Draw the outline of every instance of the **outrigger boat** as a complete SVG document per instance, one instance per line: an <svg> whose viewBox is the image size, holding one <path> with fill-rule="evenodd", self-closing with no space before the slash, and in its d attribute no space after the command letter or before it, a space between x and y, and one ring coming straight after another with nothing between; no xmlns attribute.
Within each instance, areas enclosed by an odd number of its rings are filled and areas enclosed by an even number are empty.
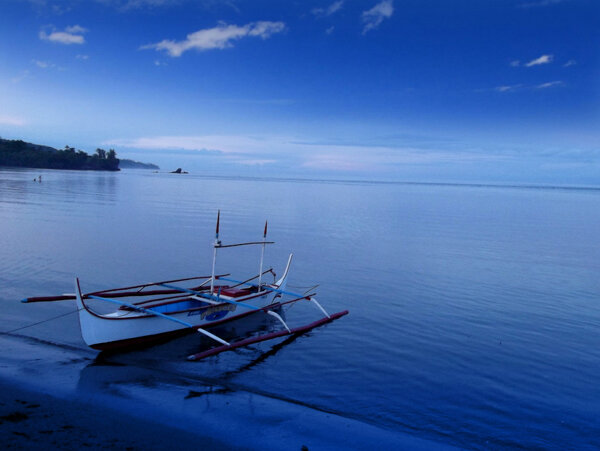
<svg viewBox="0 0 600 451"><path fill-rule="evenodd" d="M76 300L82 337L87 345L96 350L115 350L148 343L193 330L219 343L217 347L189 356L188 360L197 360L252 344L288 335L301 334L346 315L347 310L331 314L327 313L315 297L315 293L297 293L286 290L292 256L290 255L283 275L276 281L273 269L263 270L265 245L275 243L266 240L267 232L266 222L262 241L223 245L219 239L220 211L217 220L211 276L192 277L91 292L82 295L79 279L75 278L75 293L56 296L34 297L23 299L24 303ZM258 244L261 248L259 274L253 278L241 281L230 278L228 274L215 274L217 251L221 249ZM254 314L268 314L282 324L282 330L231 342L225 340L205 329ZM324 315L321 319L303 326L291 328L277 311L283 306L306 300L315 305ZM89 305L93 301L104 301L119 307L108 313L100 313ZM270 273L275 281L271 283L263 282L263 277ZM283 296L292 296L289 300L283 301Z"/></svg>

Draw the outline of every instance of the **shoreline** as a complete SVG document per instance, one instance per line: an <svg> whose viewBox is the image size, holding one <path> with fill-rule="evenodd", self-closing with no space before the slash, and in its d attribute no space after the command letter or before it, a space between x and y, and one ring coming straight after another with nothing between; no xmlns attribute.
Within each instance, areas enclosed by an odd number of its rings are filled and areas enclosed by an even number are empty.
<svg viewBox="0 0 600 451"><path fill-rule="evenodd" d="M200 445L204 448L215 450L241 449L206 436L201 436L167 426L163 424L140 419L123 412L98 405L60 398L16 385L9 380L0 377L0 432L5 449L28 449L37 448L52 449L115 448L128 450L191 449ZM177 437L175 446L172 441L173 437Z"/></svg>
<svg viewBox="0 0 600 451"><path fill-rule="evenodd" d="M259 394L204 385L185 376L176 375L130 365L97 362L93 353L86 349L59 345L19 336L0 335L0 399L1 419L0 429L12 449L23 449L39 445L67 448L118 446L123 449L152 449L201 447L214 450L229 449L366 449L376 446L383 449L409 449L413 450L454 449L449 446L381 428L363 422Z"/></svg>

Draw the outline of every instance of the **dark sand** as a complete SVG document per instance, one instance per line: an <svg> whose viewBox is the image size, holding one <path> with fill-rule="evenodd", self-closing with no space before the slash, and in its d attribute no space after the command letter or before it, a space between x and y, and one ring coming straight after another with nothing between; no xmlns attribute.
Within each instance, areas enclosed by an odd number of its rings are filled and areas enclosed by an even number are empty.
<svg viewBox="0 0 600 451"><path fill-rule="evenodd" d="M263 393L210 384L183 375L171 374L152 367L138 367L134 363L107 365L97 361L97 353L85 348L19 335L0 334L0 444L7 449L75 449L98 448L133 449L275 449L279 450L380 449L431 450L452 448L441 444L422 440L400 432L388 430L354 419L318 410Z"/></svg>
<svg viewBox="0 0 600 451"><path fill-rule="evenodd" d="M121 449L126 450L171 449L202 449L221 450L238 448L231 443L226 445L209 437L203 437L158 423L150 422L105 407L57 398L10 384L5 380L0 380L0 442L3 449Z"/></svg>

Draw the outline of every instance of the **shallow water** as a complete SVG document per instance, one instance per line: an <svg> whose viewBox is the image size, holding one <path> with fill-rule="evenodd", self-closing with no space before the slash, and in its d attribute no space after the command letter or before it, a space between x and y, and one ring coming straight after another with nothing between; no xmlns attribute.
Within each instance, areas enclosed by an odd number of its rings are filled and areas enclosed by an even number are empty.
<svg viewBox="0 0 600 451"><path fill-rule="evenodd" d="M329 311L350 310L349 316L294 340L265 343L193 364L183 358L208 344L195 334L157 347L118 356L119 361L195 378L216 389L242 390L300 403L431 440L474 449L506 448L593 449L600 447L600 389L597 383L600 359L600 189L468 186L223 178L130 171L107 173L0 169L0 296L3 331L73 311L68 303L24 305L17 301L23 297L72 291L73 277L79 276L84 291L210 273L211 245L217 208L221 210L221 238L226 242L260 239L265 218L269 220L269 237L278 243L268 248L266 261L281 272L290 251L295 253L289 285L298 291L319 284L318 297ZM74 315L22 329L20 333L83 347ZM258 272L258 249L220 252L217 268L248 278ZM319 318L317 310L300 304L285 313L292 326ZM254 329L274 327L264 319L255 319L223 334L248 334ZM32 182L41 173L43 183Z"/></svg>

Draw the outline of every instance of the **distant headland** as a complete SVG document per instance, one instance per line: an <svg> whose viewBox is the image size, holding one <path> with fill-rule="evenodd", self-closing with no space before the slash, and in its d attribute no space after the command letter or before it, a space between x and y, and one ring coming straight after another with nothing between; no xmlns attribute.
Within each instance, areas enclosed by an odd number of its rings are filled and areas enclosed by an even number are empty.
<svg viewBox="0 0 600 451"><path fill-rule="evenodd" d="M144 163L128 159L120 159L119 167L123 169L145 169L158 170L161 168L155 164L149 163Z"/></svg>
<svg viewBox="0 0 600 451"><path fill-rule="evenodd" d="M0 138L0 166L54 169L87 170L118 171L122 168L151 169L160 169L155 164L142 163L125 159L118 159L114 149L106 150L99 148L91 155L67 145L64 149L57 149L47 146L29 143L21 140L8 140Z"/></svg>

